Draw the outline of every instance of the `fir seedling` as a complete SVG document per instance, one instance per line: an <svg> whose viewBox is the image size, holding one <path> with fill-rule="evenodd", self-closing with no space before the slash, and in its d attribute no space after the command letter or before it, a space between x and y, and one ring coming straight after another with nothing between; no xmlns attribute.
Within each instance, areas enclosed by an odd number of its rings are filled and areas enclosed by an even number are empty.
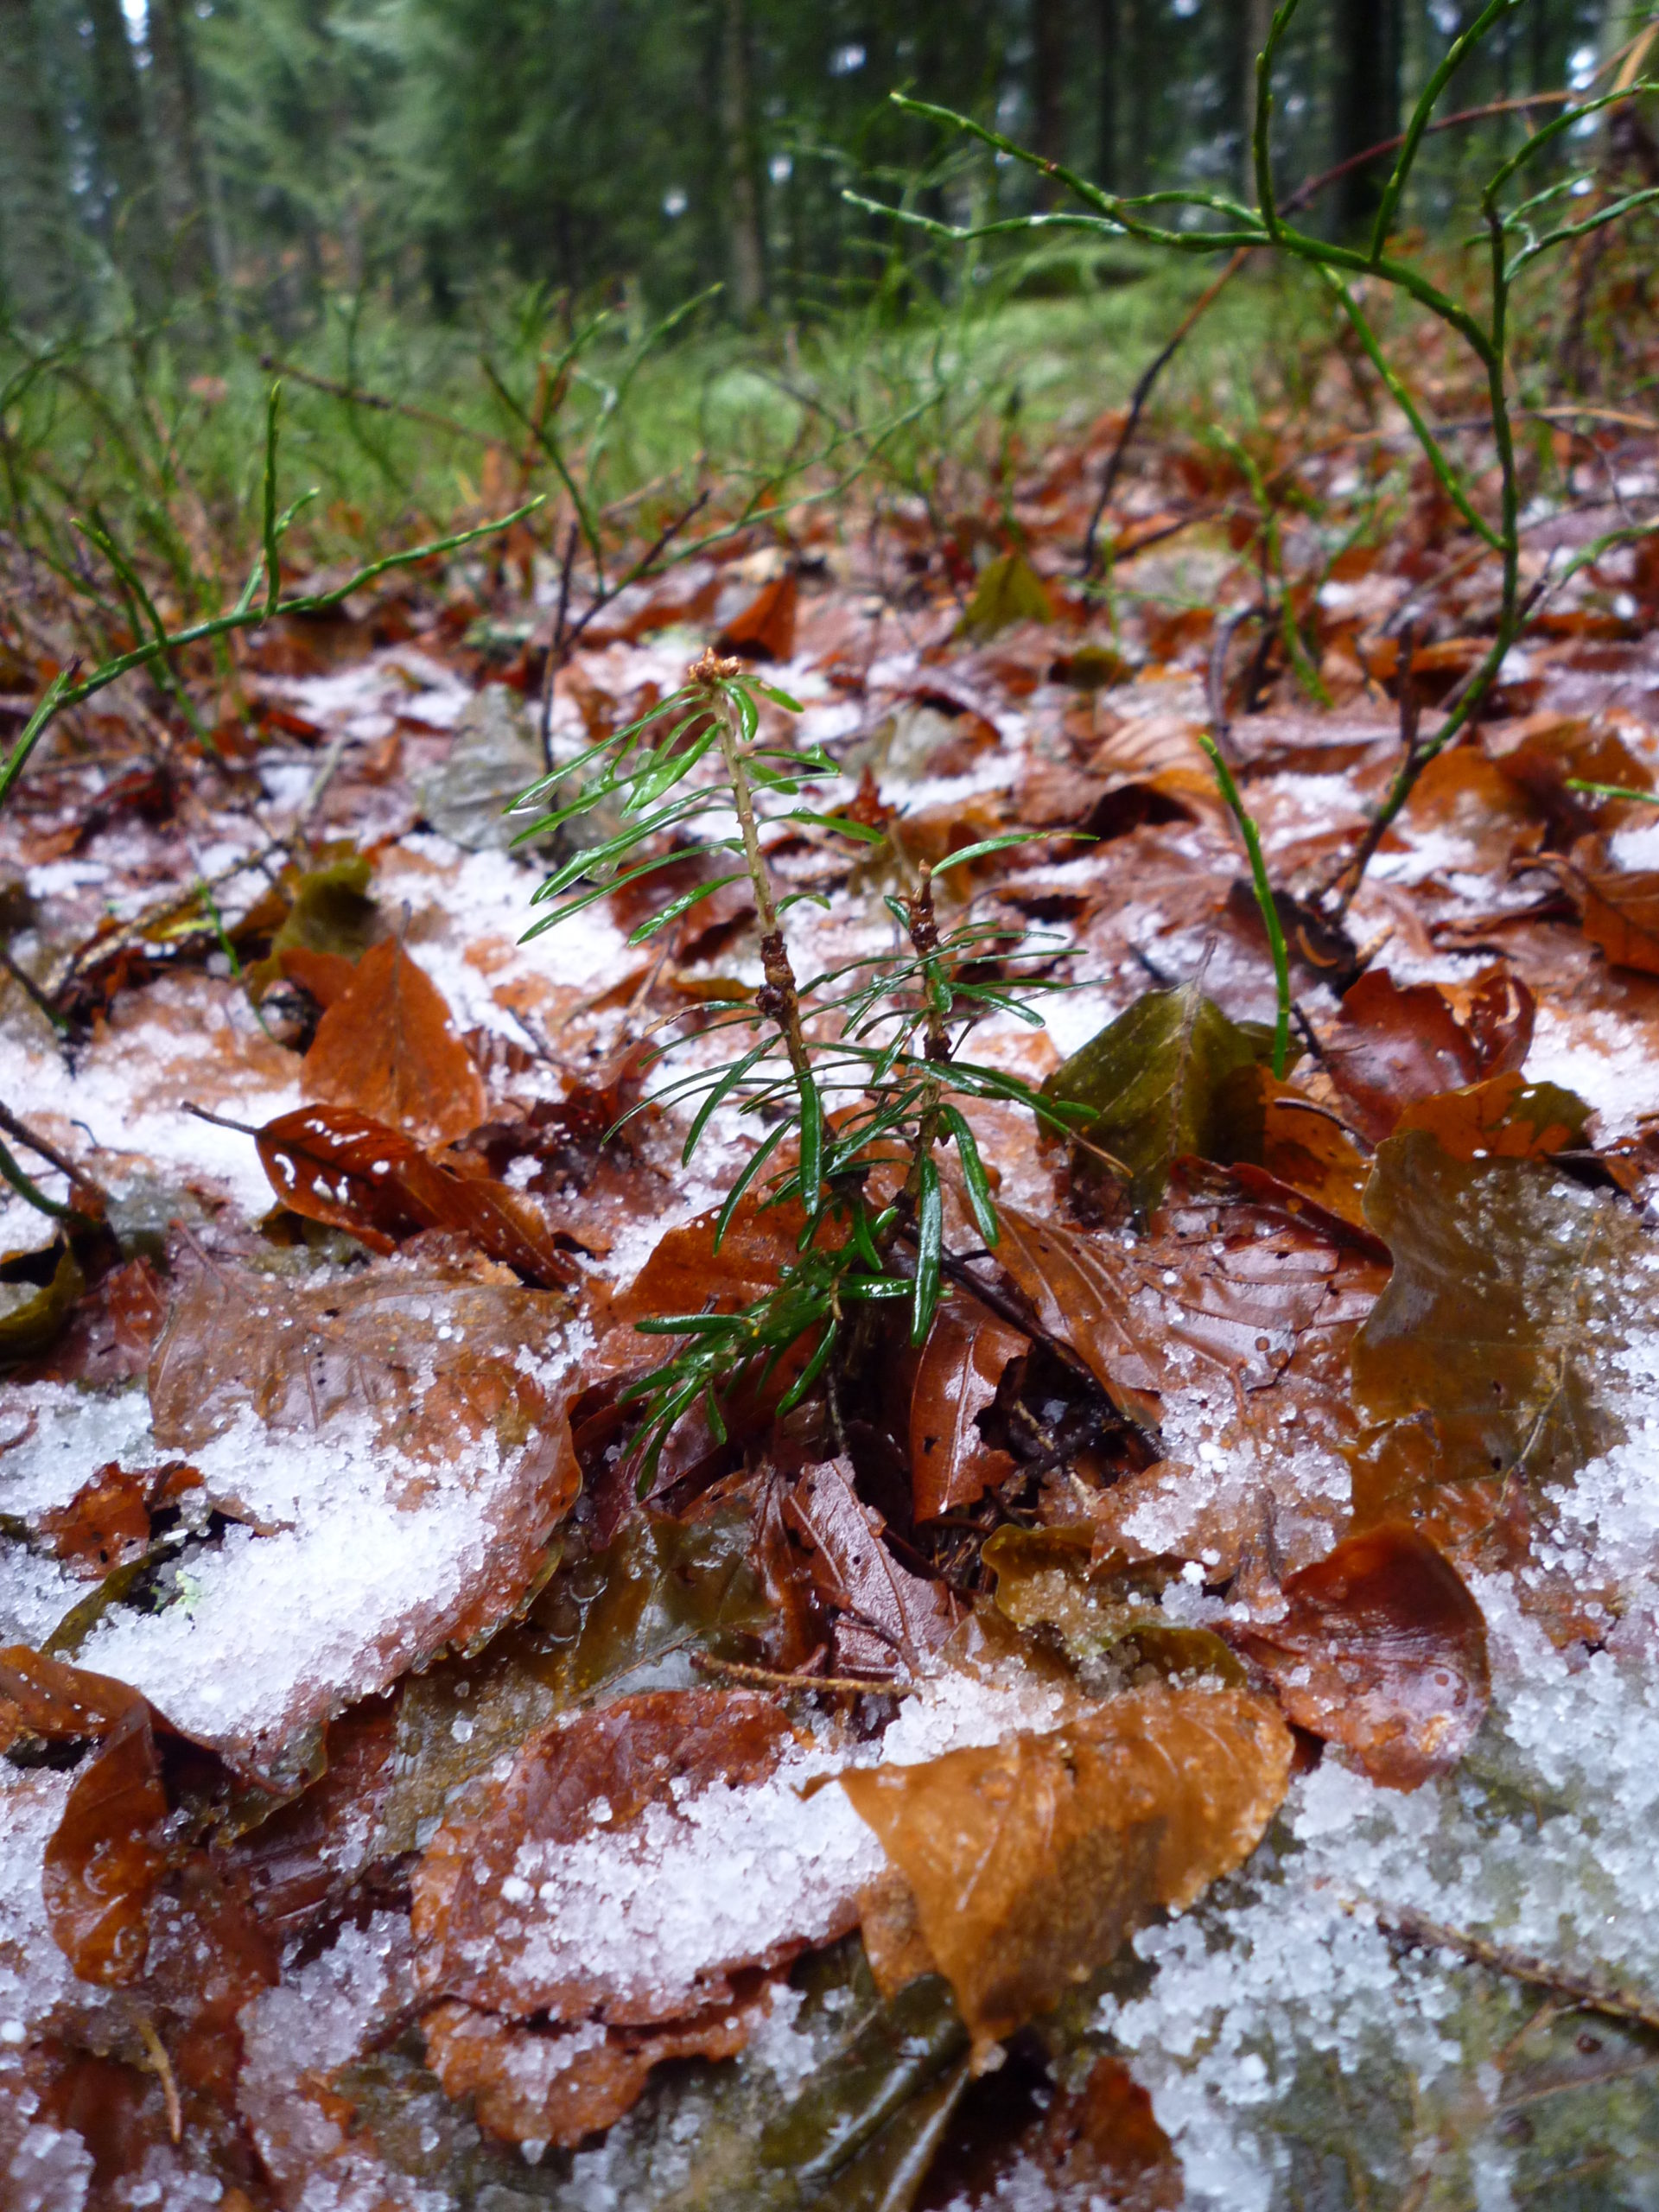
<svg viewBox="0 0 1659 2212"><path fill-rule="evenodd" d="M671 1077L642 1103L694 1108L681 1157L689 1165L722 1107L769 1123L726 1193L716 1223L716 1250L744 1202L798 1210L798 1253L772 1290L735 1313L663 1313L639 1324L645 1335L675 1339L675 1349L625 1393L640 1414L635 1444L641 1494L650 1488L671 1431L701 1402L716 1442L726 1437L721 1403L742 1382L764 1386L785 1353L804 1344L807 1353L778 1409L799 1404L834 1361L848 1316L869 1301L906 1300L912 1344L928 1335L947 1268L941 1156L954 1152L964 1204L986 1248L1000 1236L991 1186L959 1099L1014 1098L1059 1129L1078 1116L1006 1073L961 1056L967 1033L992 1011L1042 1026L1027 997L1056 983L1033 966L1055 955L1018 929L940 918L933 893L938 877L1031 838L1022 831L980 841L918 872L913 890L885 898L902 948L800 976L785 918L810 894L780 890L768 846L809 826L875 847L889 842L886 830L806 802L842 770L822 751L772 741L762 729L762 702L793 715L796 700L709 650L688 671L685 684L637 721L585 750L524 794L518 809L575 791L519 831L519 843L564 831L601 810L618 827L573 853L540 885L534 899L551 909L525 933L531 938L619 890L700 856L722 862L633 929L630 943L645 944L720 890L747 879L756 903L762 981L753 997L718 1001L705 1012L741 1048L717 1063Z"/></svg>

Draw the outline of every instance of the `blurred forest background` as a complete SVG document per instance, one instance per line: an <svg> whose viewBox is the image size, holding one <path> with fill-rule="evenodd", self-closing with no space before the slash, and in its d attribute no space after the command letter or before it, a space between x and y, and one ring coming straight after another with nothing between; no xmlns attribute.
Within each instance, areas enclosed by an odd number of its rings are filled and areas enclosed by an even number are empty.
<svg viewBox="0 0 1659 2212"><path fill-rule="evenodd" d="M914 200L958 221L1029 207L1029 175L978 153L950 152L887 104L894 87L963 110L1122 192L1243 183L1255 63L1271 14L1268 0L0 0L0 262L6 318L33 332L138 320L219 345L251 330L292 338L318 325L332 301L379 300L404 315L450 321L514 283L653 315L718 282L728 315L814 317L891 280L891 241L842 197L849 187ZM1476 0L1338 0L1302 10L1279 68L1276 160L1291 184L1389 136L1410 99L1478 9ZM1621 0L1524 0L1459 74L1455 107L1584 82L1651 10ZM1520 112L1439 145L1421 170L1420 214L1445 213L1468 165L1525 126ZM1359 171L1326 197L1323 219L1338 226L1361 220L1377 176Z"/></svg>
<svg viewBox="0 0 1659 2212"><path fill-rule="evenodd" d="M283 493L315 484L302 535L314 561L429 536L548 493L532 535L556 581L579 522L576 579L603 571L605 532L653 534L702 497L729 521L795 499L831 499L862 470L935 514L973 494L997 507L1008 457L1120 410L1216 272L1217 263L1060 227L963 249L857 204L856 197L969 226L1061 206L1065 194L1037 171L893 106L894 90L955 108L1124 194L1179 188L1244 196L1255 60L1272 18L1269 0L0 0L0 556L119 611L78 517L131 547L169 609L210 610L257 534L270 378L283 375ZM1369 220L1388 169L1353 158L1397 132L1480 0L1309 0L1294 20L1274 74L1274 161L1283 191L1332 171L1300 219L1338 236ZM1565 99L1643 64L1653 0L1515 0L1463 60L1437 111L1469 118L1424 142L1404 212L1409 244L1482 281L1474 201L1481 177ZM1305 416L1337 327L1315 277L1255 256L1159 385L1157 410L1236 425ZM1590 251L1554 338L1537 287L1525 326L1542 397L1584 396L1646 298L1643 219L1611 260ZM1580 194L1659 179L1659 154L1636 106L1580 119L1533 173ZM1624 361L1615 379L1630 401L1641 371Z"/></svg>

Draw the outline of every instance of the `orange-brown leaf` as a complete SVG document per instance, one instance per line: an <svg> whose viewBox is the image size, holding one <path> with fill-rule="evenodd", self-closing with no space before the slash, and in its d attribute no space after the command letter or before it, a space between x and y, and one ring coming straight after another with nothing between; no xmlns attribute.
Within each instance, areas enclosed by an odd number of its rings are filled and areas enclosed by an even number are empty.
<svg viewBox="0 0 1659 2212"><path fill-rule="evenodd" d="M515 2018L580 2022L598 2010L614 2024L640 2025L678 2018L729 1997L724 1972L753 1963L747 1959L701 1961L690 1977L642 1984L632 1969L580 1957L580 1931L557 1929L556 1916L522 1874L527 1866L551 1872L563 1853L594 1833L594 1808L601 1798L609 1810L603 1827L614 1834L652 1807L674 1809L683 1797L716 1783L736 1789L768 1776L791 1738L789 1721L775 1704L751 1691L653 1692L622 1699L566 1723L556 1722L526 1742L508 1777L439 1830L413 1877L413 1926L423 1951L417 1973L423 1990Z"/></svg>
<svg viewBox="0 0 1659 2212"><path fill-rule="evenodd" d="M671 2058L729 2058L745 2046L754 2014L726 2003L666 2025L645 2029L564 2030L531 2027L461 2004L448 2001L435 2007L423 2020L428 2062L450 2099L471 2098L476 2120L486 2132L509 2142L533 2142L569 2147L610 2126L638 2101L653 2067Z"/></svg>
<svg viewBox="0 0 1659 2212"><path fill-rule="evenodd" d="M1530 1043L1535 1005L1526 986L1495 967L1477 978L1463 1020L1459 1020L1447 995L1433 983L1398 987L1382 969L1370 969L1345 995L1339 1021L1325 1047L1330 1071L1362 1132L1375 1144L1390 1135L1406 1105L1520 1066Z"/></svg>
<svg viewBox="0 0 1659 2212"><path fill-rule="evenodd" d="M1589 1108L1573 1094L1550 1084L1529 1084L1518 1071L1514 1071L1412 1104L1402 1112L1395 1134L1402 1136L1415 1129L1427 1130L1447 1155L1467 1163L1484 1158L1516 1159L1547 1156L1581 1143Z"/></svg>
<svg viewBox="0 0 1659 2212"><path fill-rule="evenodd" d="M162 1832L168 1810L149 1708L134 1693L135 1700L99 1750L79 1770L58 1827L46 1847L41 1884L48 1925L79 1980L99 1983L130 1982L143 1968L148 1941L149 1901L169 1861Z"/></svg>
<svg viewBox="0 0 1659 2212"><path fill-rule="evenodd" d="M297 946L285 947L277 957L283 977L297 983L326 1011L343 997L357 978L357 963L345 954Z"/></svg>
<svg viewBox="0 0 1659 2212"><path fill-rule="evenodd" d="M917 1521L928 1521L973 1502L1015 1471L1011 1455L986 1444L975 1417L992 1403L1007 1363L1025 1350L1027 1339L977 1307L946 1299L938 1307L921 1354L911 1398L909 1426L913 1510Z"/></svg>
<svg viewBox="0 0 1659 2212"><path fill-rule="evenodd" d="M753 660L788 661L793 654L798 591L797 577L792 569L763 588L755 599L736 614L724 628L719 640L720 650Z"/></svg>
<svg viewBox="0 0 1659 2212"><path fill-rule="evenodd" d="M1607 868L1581 871L1584 932L1612 964L1659 976L1659 870L1622 870Z"/></svg>
<svg viewBox="0 0 1659 2212"><path fill-rule="evenodd" d="M466 1235L483 1251L543 1287L569 1286L579 1273L536 1207L504 1185L486 1177L461 1176L433 1160L406 1135L351 1109L312 1107L277 1117L257 1134L261 1161L280 1201L296 1212L349 1231L373 1250L390 1253L402 1238L424 1229L445 1229Z"/></svg>
<svg viewBox="0 0 1659 2212"><path fill-rule="evenodd" d="M0 1649L0 1698L14 1707L27 1730L50 1741L106 1737L135 1709L145 1704L141 1694L124 1682L90 1672L21 1644Z"/></svg>
<svg viewBox="0 0 1659 2212"><path fill-rule="evenodd" d="M486 1096L478 1070L456 1031L446 1002L425 973L395 940L372 947L357 963L350 985L326 1010L302 1068L302 1089L308 1098L357 1110L404 1133L434 1143L454 1140L476 1127L486 1116Z"/></svg>
<svg viewBox="0 0 1659 2212"><path fill-rule="evenodd" d="M979 2045L1001 2041L1115 1955L1129 1934L1159 1906L1183 1908L1253 1851L1285 1793L1291 1761L1291 1734L1274 1706L1242 1691L1200 1691L1160 1685L1124 1694L1052 1733L1019 1735L999 1745L957 1751L925 1764L846 1771L840 1783L912 1890L921 1932Z"/></svg>
<svg viewBox="0 0 1659 2212"><path fill-rule="evenodd" d="M1283 1587L1288 1608L1281 1620L1234 1630L1231 1640L1269 1675L1292 1720L1350 1750L1373 1781L1406 1790L1457 1764L1477 1732L1491 1700L1484 1618L1462 1579L1431 1542L1408 1524L1394 1522L1347 1538L1326 1559L1288 1578Z"/></svg>
<svg viewBox="0 0 1659 2212"><path fill-rule="evenodd" d="M915 1674L925 1656L940 1649L957 1625L957 1606L945 1586L915 1575L899 1564L881 1539L882 1517L860 1500L853 1486L851 1462L842 1459L809 1466L783 1503L784 1519L810 1548L813 1579L823 1600L851 1618L836 1622L836 1659L840 1671L887 1676L902 1669Z"/></svg>

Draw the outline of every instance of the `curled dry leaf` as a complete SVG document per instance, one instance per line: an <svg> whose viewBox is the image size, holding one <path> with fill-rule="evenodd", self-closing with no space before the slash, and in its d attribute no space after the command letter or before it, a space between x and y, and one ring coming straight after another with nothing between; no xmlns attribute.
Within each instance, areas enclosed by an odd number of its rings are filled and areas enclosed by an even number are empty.
<svg viewBox="0 0 1659 2212"><path fill-rule="evenodd" d="M302 1067L303 1095L327 1104L355 1109L404 1133L435 1144L465 1135L485 1119L486 1098L479 1071L457 1033L446 1002L431 981L397 941L372 946L358 962L350 986L327 1007Z"/></svg>
<svg viewBox="0 0 1659 2212"><path fill-rule="evenodd" d="M1339 1021L1325 1043L1330 1072L1363 1134L1375 1144L1390 1135L1407 1105L1521 1066L1530 1043L1535 1007L1530 990L1500 968L1492 968L1476 979L1462 1021L1445 992L1431 983L1397 987L1383 969L1370 969L1344 997Z"/></svg>
<svg viewBox="0 0 1659 2212"><path fill-rule="evenodd" d="M403 1238L425 1229L448 1230L467 1236L479 1249L544 1288L574 1284L579 1272L536 1206L492 1178L459 1175L432 1159L405 1135L352 1109L308 1107L278 1117L257 1132L260 1160L281 1203L303 1216L346 1230L373 1250L388 1254Z"/></svg>
<svg viewBox="0 0 1659 2212"><path fill-rule="evenodd" d="M1000 1745L957 1751L922 1765L847 1771L840 1783L912 1891L919 1929L981 2050L1010 2035L1115 1955L1129 1934L1159 1907L1182 1908L1252 1853L1285 1794L1293 1747L1288 1729L1273 1705L1245 1693L1154 1687L1129 1692L1049 1734L1021 1734Z"/></svg>
<svg viewBox="0 0 1659 2212"><path fill-rule="evenodd" d="M1381 1784L1407 1790L1458 1764L1479 1728L1491 1697L1484 1619L1463 1580L1430 1541L1407 1523L1394 1522L1349 1537L1325 1559L1287 1579L1283 1587L1287 1610L1279 1620L1230 1630L1230 1640L1271 1677L1288 1716L1300 1726L1351 1751L1364 1771Z"/></svg>
<svg viewBox="0 0 1659 2212"><path fill-rule="evenodd" d="M918 1364L908 1413L913 1513L917 1522L929 1521L972 1503L1016 1471L1012 1456L987 1444L975 1418L992 1404L1008 1363L1026 1349L1027 1340L1010 1327L968 1301L947 1297L938 1308Z"/></svg>
<svg viewBox="0 0 1659 2212"><path fill-rule="evenodd" d="M812 1576L823 1599L846 1617L836 1622L835 1647L837 1672L881 1676L918 1672L925 1658L941 1649L957 1625L960 1609L945 1585L916 1576L899 1564L882 1540L883 1517L857 1497L850 1460L839 1459L808 1467L782 1504L786 1524L810 1548Z"/></svg>

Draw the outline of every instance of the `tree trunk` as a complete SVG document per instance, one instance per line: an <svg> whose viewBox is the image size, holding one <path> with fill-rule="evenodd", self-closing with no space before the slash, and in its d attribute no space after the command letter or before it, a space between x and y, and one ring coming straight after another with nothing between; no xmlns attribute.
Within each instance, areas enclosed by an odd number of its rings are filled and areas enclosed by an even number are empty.
<svg viewBox="0 0 1659 2212"><path fill-rule="evenodd" d="M1065 97L1069 41L1064 0L1031 0L1029 17L1032 53L1033 145L1035 151L1047 160L1063 163L1065 158ZM1052 204L1065 195L1047 178L1039 196L1044 204Z"/></svg>
<svg viewBox="0 0 1659 2212"><path fill-rule="evenodd" d="M1338 0L1334 20L1337 65L1334 105L1335 142L1333 157L1338 163L1395 135L1400 125L1401 0ZM1334 219L1340 235L1350 236L1367 231L1374 219L1390 167L1384 156L1346 175L1334 189Z"/></svg>
<svg viewBox="0 0 1659 2212"><path fill-rule="evenodd" d="M1095 179L1106 191L1116 192L1121 189L1121 137L1119 125L1120 86L1123 63L1122 0L1096 0L1096 16L1099 71L1096 128Z"/></svg>
<svg viewBox="0 0 1659 2212"><path fill-rule="evenodd" d="M1122 105L1119 111L1126 124L1121 134L1119 158L1124 193L1139 194L1151 188L1158 143L1162 86L1155 54L1158 0L1120 0Z"/></svg>
<svg viewBox="0 0 1659 2212"><path fill-rule="evenodd" d="M154 315L162 301L162 272L158 253L155 177L144 124L138 77L120 0L87 0L86 13L92 33L90 113L97 147L107 238L112 257L127 279L141 314Z"/></svg>
<svg viewBox="0 0 1659 2212"><path fill-rule="evenodd" d="M765 302L765 257L750 79L748 25L746 0L726 0L723 122L728 156L731 304L739 319L747 320L760 309Z"/></svg>
<svg viewBox="0 0 1659 2212"><path fill-rule="evenodd" d="M1273 0L1237 0L1241 35L1239 55L1239 195L1248 206L1256 204L1254 137L1257 98L1256 60L1266 46L1273 15Z"/></svg>
<svg viewBox="0 0 1659 2212"><path fill-rule="evenodd" d="M149 0L148 41L151 61L152 111L161 181L161 201L175 281L192 289L228 290L229 270L224 264L225 242L201 130L200 92L187 11L180 0Z"/></svg>
<svg viewBox="0 0 1659 2212"><path fill-rule="evenodd" d="M0 0L0 81L8 90L5 130L0 133L0 313L29 326L44 327L72 308L76 288L71 214L65 185L59 125L50 95L31 0Z"/></svg>

